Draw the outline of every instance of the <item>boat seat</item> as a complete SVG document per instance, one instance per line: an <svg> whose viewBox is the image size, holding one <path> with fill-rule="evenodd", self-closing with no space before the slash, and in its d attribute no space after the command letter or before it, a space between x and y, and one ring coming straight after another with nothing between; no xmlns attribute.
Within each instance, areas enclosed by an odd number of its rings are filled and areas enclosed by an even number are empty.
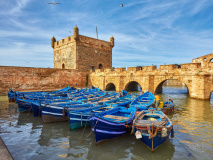
<svg viewBox="0 0 213 160"><path fill-rule="evenodd" d="M159 126L163 125L168 121L162 120L164 121L157 121L143 120L139 120L134 124L137 125L153 125L151 124Z"/></svg>
<svg viewBox="0 0 213 160"><path fill-rule="evenodd" d="M128 120L129 118L130 117L119 116L109 115L105 115L104 118L109 118L114 119L121 120L125 119L123 120Z"/></svg>
<svg viewBox="0 0 213 160"><path fill-rule="evenodd" d="M158 116L162 119L166 118L163 116L163 115L151 113L147 113L149 114L144 114L144 116L155 115L153 116Z"/></svg>

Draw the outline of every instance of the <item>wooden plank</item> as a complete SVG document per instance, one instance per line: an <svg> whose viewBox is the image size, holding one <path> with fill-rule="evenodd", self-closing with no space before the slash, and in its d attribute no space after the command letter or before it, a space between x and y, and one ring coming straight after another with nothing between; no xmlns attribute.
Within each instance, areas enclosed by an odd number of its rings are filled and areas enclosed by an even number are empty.
<svg viewBox="0 0 213 160"><path fill-rule="evenodd" d="M129 119L129 117L119 116L109 115L105 115L104 118L109 118L113 119L124 120L122 119L127 120Z"/></svg>
<svg viewBox="0 0 213 160"><path fill-rule="evenodd" d="M152 125L153 122L153 125L157 125L160 126L164 125L167 121L157 121L143 120L138 120L135 125Z"/></svg>

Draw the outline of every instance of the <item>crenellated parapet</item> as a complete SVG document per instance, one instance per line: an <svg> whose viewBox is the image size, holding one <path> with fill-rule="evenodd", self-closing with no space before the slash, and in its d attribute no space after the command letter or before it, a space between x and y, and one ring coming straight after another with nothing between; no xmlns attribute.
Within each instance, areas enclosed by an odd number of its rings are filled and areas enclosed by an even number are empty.
<svg viewBox="0 0 213 160"><path fill-rule="evenodd" d="M114 37L112 37L110 38L110 42L89 37L81 35L79 35L79 30L77 26L75 26L73 30L73 35L69 37L67 37L58 41L57 42L54 36L53 36L51 40L51 44L52 48L59 48L65 45L72 43L78 43L78 45L81 45L94 48L98 48L104 50L112 50L112 49L114 46Z"/></svg>
<svg viewBox="0 0 213 160"><path fill-rule="evenodd" d="M155 66L143 66L142 69L143 72L152 72L156 70L157 68L157 66L153 65Z"/></svg>
<svg viewBox="0 0 213 160"><path fill-rule="evenodd" d="M157 68L157 66L144 66L140 68L141 67L128 67L127 69L125 68L112 68L101 70L100 69L92 70L89 72L94 74L99 73L103 75L105 74L109 75L110 74L114 74L118 75L119 74L123 76L129 73L132 73L136 75L140 73L140 74L147 75L153 75L161 74L161 75L166 73L167 74L171 73L174 74L182 74L187 73L196 74L200 71L207 71L211 72L211 69L205 70L206 69L201 67L201 63L183 63L185 64L178 65L178 66L174 64L168 65L160 65L160 68Z"/></svg>
<svg viewBox="0 0 213 160"><path fill-rule="evenodd" d="M193 70L197 69L201 69L201 63L184 63L186 64L181 64L181 69Z"/></svg>
<svg viewBox="0 0 213 160"><path fill-rule="evenodd" d="M160 70L172 70L177 68L178 67L174 64L170 64L172 65L160 65Z"/></svg>

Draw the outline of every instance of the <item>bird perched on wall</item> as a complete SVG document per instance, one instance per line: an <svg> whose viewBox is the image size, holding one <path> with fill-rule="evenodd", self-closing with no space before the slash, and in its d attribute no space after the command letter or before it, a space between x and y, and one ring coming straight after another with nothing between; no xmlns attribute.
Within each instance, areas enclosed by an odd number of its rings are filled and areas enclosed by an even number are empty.
<svg viewBox="0 0 213 160"><path fill-rule="evenodd" d="M122 7L125 5L123 4L119 5Z"/></svg>
<svg viewBox="0 0 213 160"><path fill-rule="evenodd" d="M61 4L59 3L46 3L49 4L54 4L52 5Z"/></svg>

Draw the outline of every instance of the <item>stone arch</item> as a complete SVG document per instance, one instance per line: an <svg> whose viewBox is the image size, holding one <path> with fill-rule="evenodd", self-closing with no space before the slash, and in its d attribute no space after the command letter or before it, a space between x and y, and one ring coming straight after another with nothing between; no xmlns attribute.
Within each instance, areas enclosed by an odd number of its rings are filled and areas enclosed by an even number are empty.
<svg viewBox="0 0 213 160"><path fill-rule="evenodd" d="M141 85L139 85L141 84L136 81L131 81L129 82L128 82L125 86L124 90L129 91L141 91L142 89Z"/></svg>
<svg viewBox="0 0 213 160"><path fill-rule="evenodd" d="M209 62L213 62L213 58L211 58Z"/></svg>
<svg viewBox="0 0 213 160"><path fill-rule="evenodd" d="M62 69L65 69L65 64L63 62L62 67Z"/></svg>
<svg viewBox="0 0 213 160"><path fill-rule="evenodd" d="M105 91L116 91L116 87L115 87L114 83L108 83L106 86Z"/></svg>
<svg viewBox="0 0 213 160"><path fill-rule="evenodd" d="M190 92L190 88L187 86L189 86L187 82L183 82L182 80L178 79L171 79L167 78L169 79L165 79L158 83L155 88L154 93L162 93L162 91L163 83L168 80L177 80L185 84L186 87L188 91L188 94L192 93Z"/></svg>

